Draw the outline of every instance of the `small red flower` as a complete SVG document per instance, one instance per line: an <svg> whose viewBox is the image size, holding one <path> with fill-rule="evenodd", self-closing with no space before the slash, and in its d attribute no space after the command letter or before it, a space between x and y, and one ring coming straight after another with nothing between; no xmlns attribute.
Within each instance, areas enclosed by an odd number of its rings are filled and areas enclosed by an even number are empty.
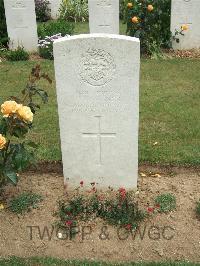
<svg viewBox="0 0 200 266"><path fill-rule="evenodd" d="M160 208L160 204L156 204L155 206L156 208Z"/></svg>
<svg viewBox="0 0 200 266"><path fill-rule="evenodd" d="M71 226L72 225L72 221L71 220L67 220L69 221L65 221L67 222L65 223L67 226Z"/></svg>
<svg viewBox="0 0 200 266"><path fill-rule="evenodd" d="M148 207L147 210L149 213L154 212L154 208Z"/></svg>
<svg viewBox="0 0 200 266"><path fill-rule="evenodd" d="M82 181L80 181L80 186L83 187L84 182Z"/></svg>
<svg viewBox="0 0 200 266"><path fill-rule="evenodd" d="M130 230L132 227L132 225L130 224L128 224L125 226L127 230Z"/></svg>
<svg viewBox="0 0 200 266"><path fill-rule="evenodd" d="M119 192L121 197L124 198L126 197L126 189L124 188L119 188Z"/></svg>
<svg viewBox="0 0 200 266"><path fill-rule="evenodd" d="M120 193L125 191L126 192L125 188L121 187L120 189L119 187L119 191Z"/></svg>

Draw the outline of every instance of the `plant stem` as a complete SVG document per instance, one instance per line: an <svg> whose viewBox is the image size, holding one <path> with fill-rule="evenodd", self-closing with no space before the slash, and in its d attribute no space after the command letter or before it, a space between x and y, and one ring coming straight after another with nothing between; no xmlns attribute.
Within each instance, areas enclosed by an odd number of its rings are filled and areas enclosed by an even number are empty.
<svg viewBox="0 0 200 266"><path fill-rule="evenodd" d="M10 140L8 140L5 151L4 164L4 166L7 160L8 151L10 144Z"/></svg>

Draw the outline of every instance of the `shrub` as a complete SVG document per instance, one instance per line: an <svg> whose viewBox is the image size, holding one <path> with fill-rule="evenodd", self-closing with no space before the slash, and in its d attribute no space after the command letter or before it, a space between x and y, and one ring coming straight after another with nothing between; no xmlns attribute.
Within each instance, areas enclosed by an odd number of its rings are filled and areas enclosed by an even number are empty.
<svg viewBox="0 0 200 266"><path fill-rule="evenodd" d="M71 35L73 33L74 29L74 23L70 23L60 19L56 21L53 20L45 23L38 24L38 35L40 39L44 38L47 36L51 36L55 35L59 33L63 36L67 35Z"/></svg>
<svg viewBox="0 0 200 266"><path fill-rule="evenodd" d="M27 51L25 51L23 47L18 47L17 49L13 50L7 50L7 52L5 54L5 58L10 61L25 61L29 59L29 55Z"/></svg>
<svg viewBox="0 0 200 266"><path fill-rule="evenodd" d="M49 4L51 3L47 0L35 0L35 6L36 18L38 22L44 22L50 19L51 18Z"/></svg>
<svg viewBox="0 0 200 266"><path fill-rule="evenodd" d="M117 192L112 190L110 192L103 193L97 191L94 184L90 184L92 185L88 195L78 193L71 199L67 203L63 201L59 202L59 209L58 214L61 220L58 222L58 226L63 229L70 229L70 227L75 227L79 221L85 221L97 218L101 218L106 222L112 225L121 227L130 230L134 230L138 227L139 223L143 220L145 216L145 212L139 210L138 206L137 201L133 192L127 192L124 188L120 188Z"/></svg>
<svg viewBox="0 0 200 266"><path fill-rule="evenodd" d="M175 196L169 193L165 194L162 194L156 197L155 201L156 205L160 206L159 207L158 211L161 212L168 212L174 210L176 207L176 200Z"/></svg>
<svg viewBox="0 0 200 266"><path fill-rule="evenodd" d="M31 210L31 208L36 208L38 207L38 203L42 201L42 196L38 195L39 194L29 193L22 193L22 194L15 198L10 201L9 206L10 210L15 213L18 214L22 214Z"/></svg>
<svg viewBox="0 0 200 266"><path fill-rule="evenodd" d="M34 154L34 150L38 147L34 142L30 141L26 138L27 134L32 129L33 121L33 117L35 113L41 106L34 100L38 96L41 98L43 103L46 103L48 99L48 95L45 91L38 87L38 83L41 79L45 79L52 83L47 74L41 72L40 66L36 65L32 70L29 76L28 81L24 89L22 90L20 98L12 96L6 101L1 105L1 109L2 117L0 117L0 187L4 185L9 181L16 185L18 181L18 173L26 169L30 165L35 163Z"/></svg>
<svg viewBox="0 0 200 266"><path fill-rule="evenodd" d="M53 42L57 39L68 35L73 33L74 28L74 24L72 23L67 22L63 20L59 20L55 21L51 21L47 23L40 24L38 28L38 35L40 39L38 43L39 48L39 52L40 56L46 59L53 59Z"/></svg>
<svg viewBox="0 0 200 266"><path fill-rule="evenodd" d="M88 0L75 0L77 1L71 0L62 0L59 11L60 13L60 18L68 21L72 21L76 22L81 21L81 22L88 21L89 16L88 7Z"/></svg>
<svg viewBox="0 0 200 266"><path fill-rule="evenodd" d="M7 30L6 21L5 14L4 5L4 1L2 0L0 0L0 47L2 46L6 46L8 42L8 37Z"/></svg>
<svg viewBox="0 0 200 266"><path fill-rule="evenodd" d="M141 46L141 52L146 53L153 56L159 55L161 52L161 48L169 48L171 45L170 19L171 5L171 0L130 0L126 7L127 29L127 33L131 36L140 38Z"/></svg>

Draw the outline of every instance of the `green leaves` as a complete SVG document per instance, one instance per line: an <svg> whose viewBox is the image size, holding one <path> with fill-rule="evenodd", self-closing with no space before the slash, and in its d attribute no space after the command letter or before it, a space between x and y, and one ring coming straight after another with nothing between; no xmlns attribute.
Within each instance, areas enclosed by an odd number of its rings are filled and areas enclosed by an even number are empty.
<svg viewBox="0 0 200 266"><path fill-rule="evenodd" d="M4 135L5 137L8 129L8 127L7 120L4 118L3 117L0 121L0 134Z"/></svg>
<svg viewBox="0 0 200 266"><path fill-rule="evenodd" d="M25 148L24 143L21 144L12 144L10 150L10 158L13 164L13 168L17 171L22 171L26 169L30 164L34 162L34 155L32 151ZM30 144L33 146L33 143Z"/></svg>
<svg viewBox="0 0 200 266"><path fill-rule="evenodd" d="M12 135L18 138L24 138L27 133L28 133L29 129L29 125L21 121L17 122L19 123L16 122L16 124L13 129Z"/></svg>
<svg viewBox="0 0 200 266"><path fill-rule="evenodd" d="M48 96L47 92L41 89L37 89L36 92L41 98L43 102L43 103L47 103L48 101Z"/></svg>
<svg viewBox="0 0 200 266"><path fill-rule="evenodd" d="M139 1L129 0L133 4L132 8L127 7L126 17L127 27L127 34L135 37L140 38L141 48L141 52L152 56L154 54L161 54L161 48L168 48L171 46L170 17L170 9L171 11L170 4L171 0L156 0L152 1L148 0L137 0ZM132 20L133 16L138 18L138 23L133 23ZM153 9L148 11L148 5L152 5Z"/></svg>
<svg viewBox="0 0 200 266"><path fill-rule="evenodd" d="M33 114L37 113L36 112L36 109L40 109L40 106L39 105L32 102L31 101L28 105L30 108Z"/></svg>
<svg viewBox="0 0 200 266"><path fill-rule="evenodd" d="M34 142L30 141L24 141L25 138L30 129L32 129L32 122L33 114L41 107L38 103L33 100L39 96L43 103L47 103L48 99L48 95L46 91L38 87L38 84L41 79L48 81L50 85L52 81L46 73L41 73L40 65L37 65L31 70L26 87L21 91L21 97L10 96L11 101L6 103L4 113L9 116L0 118L0 132L6 140L4 140L5 144L0 151L0 187L5 184L9 181L16 185L18 181L18 173L26 169L31 165L35 164L34 150L38 147Z"/></svg>
<svg viewBox="0 0 200 266"><path fill-rule="evenodd" d="M13 171L6 169L3 171L4 176L7 177L10 182L11 182L15 185L17 185L18 179L18 178L17 174Z"/></svg>
<svg viewBox="0 0 200 266"><path fill-rule="evenodd" d="M33 208L37 208L39 203L43 200L42 196L40 195L28 192L29 193L23 193L18 196L10 201L9 207L11 211L17 214L25 214L23 213L28 212Z"/></svg>
<svg viewBox="0 0 200 266"><path fill-rule="evenodd" d="M35 164L35 161L33 149L37 148L37 146L34 142L30 141L26 143L10 144L9 143L8 149L2 153L1 151L0 154L0 165L1 169L0 174L4 176L4 178L16 185L18 181L18 177L16 173L17 173L24 170L29 166L32 164ZM26 145L30 147L32 148L26 148Z"/></svg>
<svg viewBox="0 0 200 266"><path fill-rule="evenodd" d="M162 194L156 197L155 200L155 202L158 206L159 204L159 212L163 212L166 213L170 211L174 211L172 210L176 209L176 198L173 194L169 193L165 193L167 194Z"/></svg>

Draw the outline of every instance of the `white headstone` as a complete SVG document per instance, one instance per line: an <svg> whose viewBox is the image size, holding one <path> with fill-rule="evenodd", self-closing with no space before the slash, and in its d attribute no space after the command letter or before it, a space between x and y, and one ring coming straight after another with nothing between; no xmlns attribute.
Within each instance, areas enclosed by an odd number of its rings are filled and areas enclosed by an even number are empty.
<svg viewBox="0 0 200 266"><path fill-rule="evenodd" d="M51 17L54 19L57 19L59 16L59 11L62 0L49 0L50 4L51 13Z"/></svg>
<svg viewBox="0 0 200 266"><path fill-rule="evenodd" d="M35 5L34 0L4 0L6 19L8 35L10 39L10 44L9 42L10 49L15 49L19 46L23 46L27 51L37 51L37 41L38 43L37 28L35 10Z"/></svg>
<svg viewBox="0 0 200 266"><path fill-rule="evenodd" d="M137 186L138 164L138 131L139 109L139 78L140 56L140 44L138 39L126 36L106 34L85 34L57 40L54 44L54 53L58 107L61 138L62 156L65 180L69 180L69 186L73 187L77 187L82 179L87 184L94 182L98 183L100 187L104 189L111 185L114 189L122 186L126 188L134 188Z"/></svg>
<svg viewBox="0 0 200 266"><path fill-rule="evenodd" d="M104 33L115 34L119 34L119 0L90 0L88 1L89 9L89 21L90 33Z"/></svg>
<svg viewBox="0 0 200 266"><path fill-rule="evenodd" d="M179 30L181 29L181 25L186 24L190 27L189 28L188 30L183 32L185 36L178 36L180 41L179 43L178 43L174 41L173 44L173 48L176 49L186 49L199 48L200 46L200 13L200 0L172 0L171 15L171 31L174 36L174 34L176 29Z"/></svg>

